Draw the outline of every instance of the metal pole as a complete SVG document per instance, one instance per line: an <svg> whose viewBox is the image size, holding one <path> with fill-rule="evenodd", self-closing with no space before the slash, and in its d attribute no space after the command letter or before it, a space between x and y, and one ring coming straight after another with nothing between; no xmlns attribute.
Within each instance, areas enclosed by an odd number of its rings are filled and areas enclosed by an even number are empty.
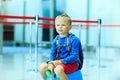
<svg viewBox="0 0 120 80"><path fill-rule="evenodd" d="M100 51L101 47L101 26L102 20L100 19L98 19L98 67L99 71L98 76L99 79L97 80L100 80L100 68L101 64L100 55L101 51L100 53L101 49Z"/></svg>
<svg viewBox="0 0 120 80"><path fill-rule="evenodd" d="M99 55L98 54L99 58L99 68L100 66L100 54L101 42L101 19L98 19L98 31L99 29L98 34L98 53Z"/></svg>
<svg viewBox="0 0 120 80"><path fill-rule="evenodd" d="M55 2L54 0L50 0L50 17L53 18L54 16L54 14ZM54 29L50 27L50 42L52 42L53 41ZM50 21L50 24L54 24L54 23ZM53 27L53 26L52 25L52 27Z"/></svg>
<svg viewBox="0 0 120 80"><path fill-rule="evenodd" d="M88 47L89 43L89 23L86 23L87 27L86 32L86 50L88 50L88 49L89 45ZM88 21L90 18L90 0L87 0L87 10L86 8L87 12L86 17Z"/></svg>
<svg viewBox="0 0 120 80"><path fill-rule="evenodd" d="M2 54L3 44L3 25L0 25L0 54Z"/></svg>
<svg viewBox="0 0 120 80"><path fill-rule="evenodd" d="M26 0L23 0L23 16L26 16ZM23 35L22 33L23 39L23 46L25 43L25 34L24 36L25 32L25 24L23 24ZM23 22L25 22L25 19L23 19Z"/></svg>
<svg viewBox="0 0 120 80"><path fill-rule="evenodd" d="M29 39L30 37L29 49L29 57L30 55L29 59L30 57L30 62L32 61L32 22L30 20L29 24L30 28L29 27L30 31L30 35ZM30 63L30 68L31 68L32 64L33 63Z"/></svg>
<svg viewBox="0 0 120 80"><path fill-rule="evenodd" d="M79 25L79 39L81 39L81 34L82 26L84 25L80 24L82 25Z"/></svg>
<svg viewBox="0 0 120 80"><path fill-rule="evenodd" d="M37 16L35 16L35 40L36 38L35 45L35 72L37 72L38 64L38 27L39 17Z"/></svg>

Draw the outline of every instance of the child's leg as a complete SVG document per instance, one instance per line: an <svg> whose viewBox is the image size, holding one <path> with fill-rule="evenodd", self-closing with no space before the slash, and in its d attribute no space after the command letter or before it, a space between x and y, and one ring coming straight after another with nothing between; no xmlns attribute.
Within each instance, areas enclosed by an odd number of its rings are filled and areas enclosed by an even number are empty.
<svg viewBox="0 0 120 80"><path fill-rule="evenodd" d="M60 80L68 80L67 76L64 71L64 68L60 65L58 65L54 70L56 75L59 76Z"/></svg>
<svg viewBox="0 0 120 80"><path fill-rule="evenodd" d="M78 71L78 65L75 63L71 63L73 64L61 64L57 66L54 70L57 76L60 77L60 80L68 80L67 75L65 74L69 74L75 72L77 69Z"/></svg>
<svg viewBox="0 0 120 80"><path fill-rule="evenodd" d="M40 68L38 68L42 77L42 80L46 80L46 76L45 71L48 70L48 64L47 63L43 63L38 67Z"/></svg>

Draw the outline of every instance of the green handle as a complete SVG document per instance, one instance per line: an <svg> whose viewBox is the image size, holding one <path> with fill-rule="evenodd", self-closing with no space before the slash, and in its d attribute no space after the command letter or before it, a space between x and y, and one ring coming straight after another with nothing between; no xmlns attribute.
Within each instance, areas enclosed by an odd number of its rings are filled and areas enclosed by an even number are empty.
<svg viewBox="0 0 120 80"><path fill-rule="evenodd" d="M50 70L46 70L46 72L45 70L46 76L50 76L51 75L51 71Z"/></svg>
<svg viewBox="0 0 120 80"><path fill-rule="evenodd" d="M50 70L46 70L45 73L47 77L51 78L53 75ZM58 75L57 77L56 75L56 80L60 80Z"/></svg>

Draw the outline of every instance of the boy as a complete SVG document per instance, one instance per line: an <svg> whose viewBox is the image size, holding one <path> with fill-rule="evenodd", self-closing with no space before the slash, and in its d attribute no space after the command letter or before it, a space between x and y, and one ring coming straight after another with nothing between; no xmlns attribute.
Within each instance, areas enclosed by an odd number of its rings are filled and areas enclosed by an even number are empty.
<svg viewBox="0 0 120 80"><path fill-rule="evenodd" d="M78 61L79 51L79 47L81 44L79 38L78 39L75 35L71 37L71 52L68 52L65 46L63 45L66 44L66 38L71 35L69 32L72 27L71 24L72 26L72 22L70 17L66 14L62 14L62 15L57 16L55 20L55 27L59 37L59 44L63 46L59 47L59 51L57 48L56 41L57 38L55 38L55 40L53 42L51 51L50 55L49 62L43 63L39 66L39 70L41 74L43 80L47 79L46 78L45 71L48 70L52 70L50 71L54 70L55 73L58 77L59 75L60 80L68 80L67 76L65 75L68 74L75 72L77 69L78 71Z"/></svg>

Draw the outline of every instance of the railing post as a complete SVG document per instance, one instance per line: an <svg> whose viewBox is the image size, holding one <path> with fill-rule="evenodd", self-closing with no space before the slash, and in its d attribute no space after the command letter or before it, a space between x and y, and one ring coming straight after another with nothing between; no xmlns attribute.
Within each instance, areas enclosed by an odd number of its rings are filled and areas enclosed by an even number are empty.
<svg viewBox="0 0 120 80"><path fill-rule="evenodd" d="M101 28L102 20L100 19L98 19L98 80L102 80L100 79L101 77L100 72L101 62L101 58L100 60L101 56Z"/></svg>
<svg viewBox="0 0 120 80"><path fill-rule="evenodd" d="M0 54L2 54L3 44L3 25L0 24Z"/></svg>
<svg viewBox="0 0 120 80"><path fill-rule="evenodd" d="M38 66L38 28L39 16L35 16L35 40L36 38L35 45L35 72L37 72Z"/></svg>

